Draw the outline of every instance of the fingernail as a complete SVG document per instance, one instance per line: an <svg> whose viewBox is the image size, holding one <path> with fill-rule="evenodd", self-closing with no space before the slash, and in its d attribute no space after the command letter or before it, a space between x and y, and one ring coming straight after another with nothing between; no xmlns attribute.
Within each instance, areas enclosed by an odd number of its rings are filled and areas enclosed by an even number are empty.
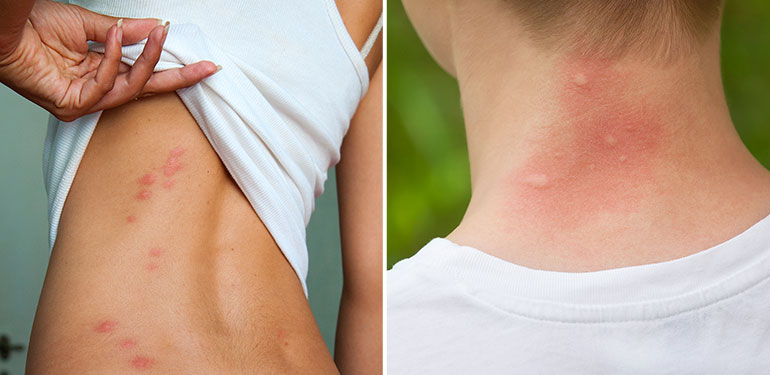
<svg viewBox="0 0 770 375"><path fill-rule="evenodd" d="M117 30L116 35L117 39L122 46L123 29L122 28L123 19L119 19L117 23Z"/></svg>
<svg viewBox="0 0 770 375"><path fill-rule="evenodd" d="M155 18L157 21L157 25L159 26L164 24L164 21L162 19L156 18Z"/></svg>
<svg viewBox="0 0 770 375"><path fill-rule="evenodd" d="M123 19L122 18L118 20L117 23L117 27L120 28L121 28L123 23Z"/></svg>
<svg viewBox="0 0 770 375"><path fill-rule="evenodd" d="M220 65L216 65L216 71L215 73L221 70L222 70L222 66Z"/></svg>
<svg viewBox="0 0 770 375"><path fill-rule="evenodd" d="M165 36L168 32L170 26L170 22L166 20L164 30L164 34Z"/></svg>

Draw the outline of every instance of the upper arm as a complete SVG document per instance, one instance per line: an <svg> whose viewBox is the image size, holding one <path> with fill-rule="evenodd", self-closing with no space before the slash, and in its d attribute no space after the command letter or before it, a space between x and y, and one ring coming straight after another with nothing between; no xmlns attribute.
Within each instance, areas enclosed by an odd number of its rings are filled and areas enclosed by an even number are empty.
<svg viewBox="0 0 770 375"><path fill-rule="evenodd" d="M365 60L371 79L367 94L360 102L341 147L341 162L336 166L337 177L345 286L345 292L350 294L353 290L376 291L381 295L382 243L382 73L381 69L382 51L382 34L381 31L371 51ZM335 0L349 34L358 48L362 47L371 33L382 13L382 2L375 0Z"/></svg>
<svg viewBox="0 0 770 375"><path fill-rule="evenodd" d="M381 63L375 71L368 91L352 120L350 128L343 142L341 162L337 165L337 177L345 286L346 292L381 295L382 279L382 188L383 184L382 167L382 68Z"/></svg>

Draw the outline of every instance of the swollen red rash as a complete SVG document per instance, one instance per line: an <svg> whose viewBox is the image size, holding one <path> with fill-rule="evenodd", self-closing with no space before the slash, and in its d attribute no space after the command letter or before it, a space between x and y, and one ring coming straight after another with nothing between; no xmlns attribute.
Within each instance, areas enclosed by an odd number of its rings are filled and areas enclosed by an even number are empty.
<svg viewBox="0 0 770 375"><path fill-rule="evenodd" d="M661 119L650 99L632 86L634 82L628 74L616 71L609 62L578 60L561 67L554 97L561 112L558 126L544 127L544 136L533 142L543 142L536 153L531 155L521 167L514 170L510 177L514 192L508 208L513 210L514 214L530 222L544 222L564 228L578 226L606 212L627 212L639 196L638 184L653 179L650 163L658 151L662 130Z"/></svg>
<svg viewBox="0 0 770 375"><path fill-rule="evenodd" d="M163 249L159 247L152 247L149 252L148 255L153 258L157 258L161 256L163 252ZM153 271L159 268L159 264L157 262L153 261L147 264L146 263L145 269L149 271Z"/></svg>
<svg viewBox="0 0 770 375"><path fill-rule="evenodd" d="M136 369L139 370L147 370L151 369L155 361L153 359L143 356L137 355L130 361L130 365Z"/></svg>
<svg viewBox="0 0 770 375"><path fill-rule="evenodd" d="M175 182L171 177L181 170L184 166L181 160L182 155L187 151L180 146L177 146L169 152L169 155L162 166L153 170L162 170L162 176L164 176L168 179L162 183L163 188L168 190L173 187ZM154 173L146 173L137 179L137 183L145 187L139 191L135 197L138 200L149 200L152 196L151 184L152 186L159 177ZM135 222L135 216L130 216L126 219L130 222Z"/></svg>
<svg viewBox="0 0 770 375"><path fill-rule="evenodd" d="M172 150L163 167L163 172L164 176L169 177L173 176L177 172L182 169L183 165L180 159L185 152L186 151L182 148L178 146Z"/></svg>
<svg viewBox="0 0 770 375"><path fill-rule="evenodd" d="M151 185L155 182L156 178L156 175L152 173L147 173L139 179L139 183L143 185Z"/></svg>
<svg viewBox="0 0 770 375"><path fill-rule="evenodd" d="M152 194L153 193L149 190L142 190L137 194L136 198L139 200L146 200L151 198Z"/></svg>
<svg viewBox="0 0 770 375"><path fill-rule="evenodd" d="M135 347L137 343L136 340L132 339L124 339L119 343L119 347L123 349L131 349Z"/></svg>
<svg viewBox="0 0 770 375"><path fill-rule="evenodd" d="M110 320L106 320L104 321L103 321L94 328L95 331L99 333L108 333L114 331L114 330L117 326L117 322Z"/></svg>

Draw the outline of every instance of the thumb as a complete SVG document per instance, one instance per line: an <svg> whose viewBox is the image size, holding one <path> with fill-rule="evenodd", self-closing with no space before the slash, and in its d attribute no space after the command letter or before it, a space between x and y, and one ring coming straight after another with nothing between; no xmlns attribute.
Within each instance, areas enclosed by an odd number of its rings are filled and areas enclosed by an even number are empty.
<svg viewBox="0 0 770 375"><path fill-rule="evenodd" d="M117 23L120 18L96 13L82 7L78 7L83 23L84 30L88 40L105 43L107 38L108 29ZM152 29L157 26L162 24L162 20L155 18L123 18L122 29L123 27L123 45L133 44L147 37Z"/></svg>

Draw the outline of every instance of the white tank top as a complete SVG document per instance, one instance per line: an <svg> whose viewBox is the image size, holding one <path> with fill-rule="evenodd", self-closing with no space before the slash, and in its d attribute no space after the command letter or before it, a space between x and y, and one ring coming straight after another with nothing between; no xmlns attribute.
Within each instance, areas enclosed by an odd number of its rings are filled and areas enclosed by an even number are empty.
<svg viewBox="0 0 770 375"><path fill-rule="evenodd" d="M156 72L208 59L223 66L223 70L195 85L176 91L298 275L304 288L308 265L305 230L314 207L314 200L322 193L328 169L339 161L341 142L359 102L367 90L369 79L363 57L348 34L333 0L232 1L224 3L220 1L142 0L124 1L73 0L69 2L96 12L117 17L152 17L170 21L170 28ZM51 250L55 241L62 208L81 159L101 113L97 112L68 123L51 118L45 147L44 172L48 195ZM123 48L123 62L132 65L142 52L145 41ZM93 42L88 49L104 52L103 44Z"/></svg>

